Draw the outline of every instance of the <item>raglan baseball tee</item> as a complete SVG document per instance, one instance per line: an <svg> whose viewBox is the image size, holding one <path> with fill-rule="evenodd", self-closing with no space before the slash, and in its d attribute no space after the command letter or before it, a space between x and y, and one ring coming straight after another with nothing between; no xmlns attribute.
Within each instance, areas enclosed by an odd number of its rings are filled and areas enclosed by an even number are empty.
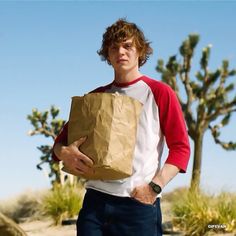
<svg viewBox="0 0 236 236"><path fill-rule="evenodd" d="M164 142L166 142L169 152L165 162L177 166L180 170L180 172L186 172L187 167L190 155L190 149L187 131L181 108L175 92L166 84L152 79L142 75L141 77L128 83L121 83L119 84L114 81L110 84L96 89L91 92L103 92L112 93L117 92L131 97L140 101L143 105L142 111L140 116L134 153L133 168L133 173L130 177L120 180L105 181L99 180L88 180L86 183L86 188L90 188L113 195L120 196L130 196L130 194L135 187L151 181L155 174L160 168L160 163L164 145ZM66 124L54 143L61 142L66 143L67 139L67 124ZM53 152L53 159L59 161L59 160Z"/></svg>

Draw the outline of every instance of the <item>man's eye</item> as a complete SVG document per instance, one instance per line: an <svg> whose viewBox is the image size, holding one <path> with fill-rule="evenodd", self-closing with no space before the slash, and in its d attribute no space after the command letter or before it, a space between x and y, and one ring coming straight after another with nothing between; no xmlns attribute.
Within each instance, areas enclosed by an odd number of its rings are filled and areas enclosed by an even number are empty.
<svg viewBox="0 0 236 236"><path fill-rule="evenodd" d="M126 44L125 47L126 49L130 49L132 46L132 44Z"/></svg>

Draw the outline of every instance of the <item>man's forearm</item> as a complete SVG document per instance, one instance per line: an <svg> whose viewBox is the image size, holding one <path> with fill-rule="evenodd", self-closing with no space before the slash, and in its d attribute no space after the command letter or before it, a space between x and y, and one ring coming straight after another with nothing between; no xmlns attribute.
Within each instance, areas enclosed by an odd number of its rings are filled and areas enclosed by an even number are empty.
<svg viewBox="0 0 236 236"><path fill-rule="evenodd" d="M177 167L173 165L169 164L164 164L163 168L158 172L157 172L152 181L157 184L161 186L162 190L179 172L181 170Z"/></svg>

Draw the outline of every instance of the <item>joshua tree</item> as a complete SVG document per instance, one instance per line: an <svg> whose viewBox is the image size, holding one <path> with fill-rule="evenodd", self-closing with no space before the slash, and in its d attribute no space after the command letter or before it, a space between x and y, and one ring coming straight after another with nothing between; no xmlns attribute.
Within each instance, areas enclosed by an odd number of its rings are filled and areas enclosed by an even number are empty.
<svg viewBox="0 0 236 236"><path fill-rule="evenodd" d="M32 110L32 114L27 116L27 118L31 123L34 128L33 130L29 131L29 135L33 136L36 135L42 135L48 138L51 138L52 141L54 141L56 137L65 123L65 121L61 119L58 119L57 117L59 113L59 109L54 107L55 106L51 106L50 111L39 112L37 108ZM62 171L61 173L61 169L60 165L52 160L52 146L48 145L42 145L38 147L37 148L42 152L42 156L40 158L41 162L37 164L37 168L42 171L42 165L46 163L49 165L50 170L49 177L52 178L52 184L59 183L59 184L63 184L64 180L64 175Z"/></svg>
<svg viewBox="0 0 236 236"><path fill-rule="evenodd" d="M211 49L211 45L209 45L203 49L200 61L200 69L195 75L196 78L192 78L191 65L195 50L200 38L198 34L190 34L180 47L179 50L181 57L178 61L176 55L170 57L165 66L163 60L158 60L158 64L156 70L162 74L162 80L171 86L175 91L182 107L188 128L189 135L193 141L194 145L192 178L191 183L191 189L199 189L201 169L203 137L207 129L209 129L216 143L220 145L227 150L236 150L236 143L231 142L225 142L220 139L220 128L228 125L232 113L236 111L236 96L233 96L234 84L229 82L229 78L236 74L236 69L229 69L229 62L223 59L221 67L211 72L208 67ZM179 87L182 81L183 86Z"/></svg>

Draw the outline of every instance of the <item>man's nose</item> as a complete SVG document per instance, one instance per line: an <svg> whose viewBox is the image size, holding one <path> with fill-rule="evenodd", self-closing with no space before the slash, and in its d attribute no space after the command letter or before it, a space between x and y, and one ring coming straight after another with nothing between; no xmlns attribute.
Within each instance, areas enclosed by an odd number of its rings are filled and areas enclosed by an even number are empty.
<svg viewBox="0 0 236 236"><path fill-rule="evenodd" d="M120 54L124 54L124 50L125 50L123 46L119 46L118 49L118 53Z"/></svg>

